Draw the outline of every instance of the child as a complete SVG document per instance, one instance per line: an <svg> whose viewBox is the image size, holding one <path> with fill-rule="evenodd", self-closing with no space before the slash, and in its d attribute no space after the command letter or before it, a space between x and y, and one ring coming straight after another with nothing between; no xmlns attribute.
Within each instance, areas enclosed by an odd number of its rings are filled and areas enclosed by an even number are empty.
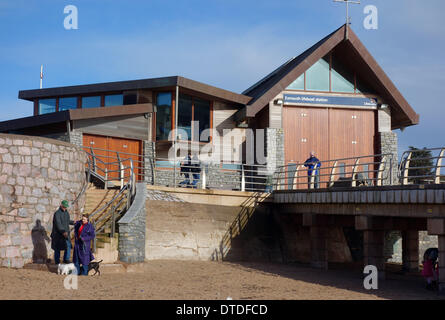
<svg viewBox="0 0 445 320"><path fill-rule="evenodd" d="M424 254L423 269L422 274L425 279L426 279L427 283L426 289L430 290L434 290L437 288L438 274L438 267L436 263L436 261L438 257L438 250L434 248L429 248L431 249L426 250Z"/></svg>

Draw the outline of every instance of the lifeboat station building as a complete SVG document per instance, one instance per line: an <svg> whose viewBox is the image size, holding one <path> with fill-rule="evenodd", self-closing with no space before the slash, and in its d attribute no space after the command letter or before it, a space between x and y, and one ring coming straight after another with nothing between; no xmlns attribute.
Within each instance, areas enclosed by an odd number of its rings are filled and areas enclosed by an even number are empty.
<svg viewBox="0 0 445 320"><path fill-rule="evenodd" d="M0 132L48 137L62 140L94 150L100 156L112 156L116 153L129 154L141 165L137 166L140 180L154 181L155 174L167 184L173 169L167 160L173 141L169 137L170 130L179 129L188 134L177 139L185 144L195 141L200 147L213 142L212 135L202 138L202 133L208 128L222 136L230 133L236 142L222 145L223 152L229 152L235 160L231 163L221 162L217 166L221 176L215 175L215 180L208 183L217 187L230 182L239 165L246 162L247 157L255 153L254 163L266 166L270 175L275 168L293 163L303 163L313 150L319 160L338 159L380 154L394 154L395 169L397 165L397 134L393 131L418 124L420 118L348 25L344 25L299 55L289 60L241 93L232 92L179 76L19 91L19 98L30 101L33 106L33 116L1 122ZM256 142L253 148L245 144L252 131ZM258 144L258 140L264 140L264 145ZM233 184L232 189L240 188Z"/></svg>

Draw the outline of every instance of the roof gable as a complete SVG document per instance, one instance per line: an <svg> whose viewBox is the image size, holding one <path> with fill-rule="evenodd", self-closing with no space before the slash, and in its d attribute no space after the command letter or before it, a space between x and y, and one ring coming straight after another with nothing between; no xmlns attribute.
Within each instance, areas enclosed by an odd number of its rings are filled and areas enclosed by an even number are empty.
<svg viewBox="0 0 445 320"><path fill-rule="evenodd" d="M275 97L284 90L296 79L320 59L335 49L340 51L348 57L350 68L356 69L367 81L380 96L387 101L393 111L392 128L395 129L416 124L419 122L419 116L412 108L395 86L352 30L346 30L346 25L344 25L307 50L299 56L288 61L266 77L243 93L253 97L246 108L246 113L247 117L253 117L261 110Z"/></svg>

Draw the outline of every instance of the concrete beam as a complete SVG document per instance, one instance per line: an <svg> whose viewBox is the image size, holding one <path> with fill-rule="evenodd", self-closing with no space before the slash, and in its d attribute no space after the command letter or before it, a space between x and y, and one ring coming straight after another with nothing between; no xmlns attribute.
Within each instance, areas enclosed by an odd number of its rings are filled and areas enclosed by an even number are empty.
<svg viewBox="0 0 445 320"><path fill-rule="evenodd" d="M431 235L445 235L445 219L443 219L429 218L427 224L428 230L428 234Z"/></svg>

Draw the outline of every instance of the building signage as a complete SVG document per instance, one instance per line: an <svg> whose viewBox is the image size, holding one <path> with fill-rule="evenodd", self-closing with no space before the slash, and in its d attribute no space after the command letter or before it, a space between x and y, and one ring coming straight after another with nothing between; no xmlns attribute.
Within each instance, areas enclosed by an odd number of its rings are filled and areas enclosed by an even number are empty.
<svg viewBox="0 0 445 320"><path fill-rule="evenodd" d="M339 106L362 107L377 107L378 102L376 98L351 97L329 96L324 96L304 94L284 94L284 104L291 104L318 105L332 105Z"/></svg>

